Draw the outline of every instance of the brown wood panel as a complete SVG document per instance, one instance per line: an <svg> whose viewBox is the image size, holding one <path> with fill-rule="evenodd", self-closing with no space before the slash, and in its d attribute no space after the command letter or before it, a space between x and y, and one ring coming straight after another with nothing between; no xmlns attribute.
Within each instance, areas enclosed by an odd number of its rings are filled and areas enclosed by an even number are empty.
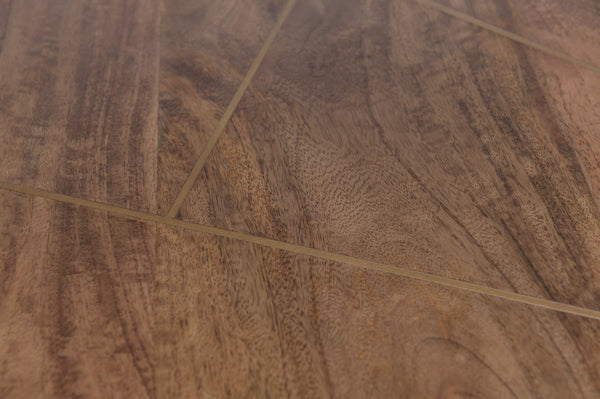
<svg viewBox="0 0 600 399"><path fill-rule="evenodd" d="M152 354L152 296L155 241L155 227L146 223L111 217L102 212L1 191L0 199L0 397L5 398L110 398L139 398L154 397L154 372Z"/></svg>
<svg viewBox="0 0 600 399"><path fill-rule="evenodd" d="M0 180L12 182L143 210L156 211L158 74L158 2L153 0L99 0L51 2L37 0L1 2L0 33L2 38L0 54Z"/></svg>
<svg viewBox="0 0 600 399"><path fill-rule="evenodd" d="M480 0L476 1L458 0L436 0L436 2L454 9L542 44L574 57L600 66L600 32L597 27L600 19L600 3L593 0L567 1L555 0L532 0L528 1L508 0Z"/></svg>
<svg viewBox="0 0 600 399"><path fill-rule="evenodd" d="M462 397L507 398L530 398L597 397L600 393L599 322L393 276L222 238L159 226L155 304L156 320L156 378L159 397L206 398L324 397L345 398L400 397L407 398Z"/></svg>
<svg viewBox="0 0 600 399"><path fill-rule="evenodd" d="M600 286L600 156L599 134L600 76L411 1L339 1L326 2L299 2L278 37L181 211L183 218L463 280L598 309Z"/></svg>
<svg viewBox="0 0 600 399"><path fill-rule="evenodd" d="M162 6L160 36L160 98L159 121L160 138L159 169L159 209L161 214L165 214L181 188L194 163L217 124L274 24L284 4L283 0L227 0L223 1L201 0L164 0Z"/></svg>
<svg viewBox="0 0 600 399"><path fill-rule="evenodd" d="M107 215L103 212L2 191L0 234L0 396L8 398L121 397L195 398L200 397L442 397L455 396L497 398L575 397L594 398L600 393L600 320L583 318L395 276L233 240Z"/></svg>

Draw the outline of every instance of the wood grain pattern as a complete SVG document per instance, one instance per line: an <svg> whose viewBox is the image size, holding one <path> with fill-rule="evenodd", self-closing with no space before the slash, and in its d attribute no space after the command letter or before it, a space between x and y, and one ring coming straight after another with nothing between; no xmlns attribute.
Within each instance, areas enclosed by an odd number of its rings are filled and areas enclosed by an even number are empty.
<svg viewBox="0 0 600 399"><path fill-rule="evenodd" d="M159 169L159 211L164 215L172 203L208 139L213 134L218 122L237 89L275 22L284 2L279 0L264 0L244 1L240 0L212 1L169 0L164 2L161 15L160 58L160 105L159 116L160 138Z"/></svg>
<svg viewBox="0 0 600 399"><path fill-rule="evenodd" d="M5 398L108 398L140 398L155 397L152 356L152 299L155 229L146 223L107 216L104 212L4 192L0 193L0 327L0 397Z"/></svg>
<svg viewBox="0 0 600 399"><path fill-rule="evenodd" d="M294 10L240 106L182 210L183 218L468 281L599 309L600 274L596 266L600 255L600 142L597 136L600 76L410 1L378 1L368 2L301 2Z"/></svg>
<svg viewBox="0 0 600 399"><path fill-rule="evenodd" d="M265 246L173 227L191 225L154 215L166 211L281 10L284 1L97 0L53 2L0 0L0 179L121 206L119 216L106 214L112 207L83 201L62 203L0 190L0 398L149 398L294 397L370 398L375 397L596 398L600 396L600 321L389 274L321 258L287 252L292 246ZM299 0L182 210L182 218L531 295L600 310L600 134L600 75L540 53L409 0ZM445 1L452 6L591 62L597 57L596 4L585 0L570 8L551 0L522 3Z"/></svg>
<svg viewBox="0 0 600 399"><path fill-rule="evenodd" d="M162 397L201 398L329 397L340 398L402 397L411 398L453 397L516 398L557 397L596 397L600 392L599 322L570 316L379 273L221 238L169 228L159 228L156 302L157 386Z"/></svg>
<svg viewBox="0 0 600 399"><path fill-rule="evenodd" d="M159 398L266 397L444 397L529 398L596 397L600 392L600 321L573 316L318 259L234 240L116 217L107 218L104 212L3 192L0 196L1 211L11 210L11 216L1 221L0 236L0 395L7 398L54 397L155 397Z"/></svg>
<svg viewBox="0 0 600 399"><path fill-rule="evenodd" d="M0 57L0 179L95 200L109 202L146 211L154 211L156 206L158 72L158 3L152 0L66 1L59 2L37 1L12 1L7 7L4 1L1 6L0 35L2 39Z"/></svg>
<svg viewBox="0 0 600 399"><path fill-rule="evenodd" d="M593 0L586 0L574 2L568 2L557 0L534 0L530 1L498 0L473 1L457 0L436 0L436 2L447 6L499 27L563 52L579 59L600 65L600 33L597 28L600 17L600 4Z"/></svg>

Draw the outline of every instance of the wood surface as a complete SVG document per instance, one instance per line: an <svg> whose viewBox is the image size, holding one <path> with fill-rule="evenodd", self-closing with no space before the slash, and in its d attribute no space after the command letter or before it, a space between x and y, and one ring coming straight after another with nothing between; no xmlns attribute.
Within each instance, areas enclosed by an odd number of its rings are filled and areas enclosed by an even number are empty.
<svg viewBox="0 0 600 399"><path fill-rule="evenodd" d="M98 0L53 2L36 0L4 2L0 3L0 120L0 179L94 200L107 202L147 211L156 210L158 66L158 2L150 0Z"/></svg>
<svg viewBox="0 0 600 399"><path fill-rule="evenodd" d="M575 312L564 303L600 310L600 112L600 74L544 53L416 0L298 0L271 46L264 46L290 3L279 0L95 0L59 2L0 0L0 398L371 398L375 397L594 398L600 397L600 318L597 312ZM439 0L443 4L597 66L599 55L596 3L537 0L531 2ZM265 49L267 54L177 216L203 226L164 216L212 136L255 59ZM452 278L455 284L426 282L382 272L389 265ZM561 302L537 302L514 292ZM480 283L479 291L460 282Z"/></svg>
<svg viewBox="0 0 600 399"><path fill-rule="evenodd" d="M599 321L575 317L385 274L237 241L173 228L159 227L154 308L157 392L159 397L205 398L236 397L370 398L375 397L483 397L487 398L594 397L600 393Z"/></svg>
<svg viewBox="0 0 600 399"><path fill-rule="evenodd" d="M436 0L436 2L527 38L560 51L573 57L598 65L600 61L600 32L597 27L600 16L600 3L593 0L583 0L575 2L556 0L537 0L529 1L507 0L487 0L479 1L451 0Z"/></svg>
<svg viewBox="0 0 600 399"><path fill-rule="evenodd" d="M91 1L81 2L13 1L0 3L0 180L151 212L156 212L158 73L158 3L154 1ZM151 292L153 279L154 232L140 221L115 220L103 213L2 192L0 214L2 249L0 253L0 398L153 397L154 387L152 360L147 348L152 342Z"/></svg>
<svg viewBox="0 0 600 399"><path fill-rule="evenodd" d="M600 257L600 115L600 75L550 56L412 1L378 1L367 3L358 1L300 2L282 30L208 162L202 176L182 207L182 218L485 285L599 309L600 275L596 262Z"/></svg>
<svg viewBox="0 0 600 399"><path fill-rule="evenodd" d="M100 211L2 191L0 198L1 211L11 210L11 216L0 223L3 280L0 293L0 396L10 398L55 397L155 397L159 398L236 397L450 397L458 395L493 398L576 397L592 398L598 395L600 322L408 279L233 240L112 216Z"/></svg>
<svg viewBox="0 0 600 399"><path fill-rule="evenodd" d="M102 212L4 192L0 192L0 333L0 398L140 398L155 397L152 351L152 293L154 277L155 227L143 222L111 217Z"/></svg>
<svg viewBox="0 0 600 399"><path fill-rule="evenodd" d="M169 0L163 3L161 15L160 37L159 178L159 212L164 215L172 203L208 139L213 133L219 121L273 25L283 5L283 1L234 0L216 1Z"/></svg>

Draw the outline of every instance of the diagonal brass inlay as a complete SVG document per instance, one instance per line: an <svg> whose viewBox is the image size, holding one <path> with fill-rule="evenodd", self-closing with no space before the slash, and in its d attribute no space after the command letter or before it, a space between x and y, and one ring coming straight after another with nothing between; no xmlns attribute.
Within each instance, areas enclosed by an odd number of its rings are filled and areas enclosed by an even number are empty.
<svg viewBox="0 0 600 399"><path fill-rule="evenodd" d="M535 297L461 281L417 271L331 252L238 232L217 228L158 215L123 208L116 206L78 198L34 188L25 187L5 182L0 182L0 188L14 192L40 197L56 201L104 211L115 215L147 221L227 238L323 259L352 265L380 272L388 273L476 293L504 299L525 304L594 319L600 320L600 311L580 307L559 302Z"/></svg>
<svg viewBox="0 0 600 399"><path fill-rule="evenodd" d="M252 63L248 71L222 116L219 121L213 133L204 147L195 164L166 215L168 217L176 217L186 197L203 168L206 161L212 150L218 141L237 106L248 87L252 79L273 42L282 25L287 18L293 7L296 0L289 0L281 13L258 54Z"/></svg>
<svg viewBox="0 0 600 399"><path fill-rule="evenodd" d="M483 21L461 12L445 6L430 0L414 0L418 3L434 8L439 11L490 31L522 44L564 60L597 73L600 73L600 67L573 57L561 52L535 42L531 40Z"/></svg>

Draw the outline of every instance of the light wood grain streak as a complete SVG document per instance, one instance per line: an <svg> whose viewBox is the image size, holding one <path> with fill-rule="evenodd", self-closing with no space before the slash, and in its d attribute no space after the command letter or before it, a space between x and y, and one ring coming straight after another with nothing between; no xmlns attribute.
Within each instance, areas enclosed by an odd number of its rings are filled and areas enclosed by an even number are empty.
<svg viewBox="0 0 600 399"><path fill-rule="evenodd" d="M363 268L428 282L467 291L504 299L530 305L589 318L600 320L600 311L580 307L545 299L530 296L456 280L435 275L380 263L331 252L252 235L194 223L159 215L152 214L88 200L76 198L61 194L17 185L5 182L0 182L0 189L6 190L104 211L117 215L182 228L189 230L237 240L296 253L353 265Z"/></svg>
<svg viewBox="0 0 600 399"><path fill-rule="evenodd" d="M222 116L217 125L214 132L207 142L195 164L170 208L166 216L169 217L175 217L179 211L187 195L193 186L205 163L209 155L223 132L225 127L232 115L254 76L281 27L285 21L294 5L297 0L289 0L282 11L258 54L252 63L248 71Z"/></svg>
<svg viewBox="0 0 600 399"><path fill-rule="evenodd" d="M503 29L490 24L468 15L453 9L429 0L414 0L418 3L434 8L439 11L490 31L503 36L507 38L548 54L587 69L596 73L600 73L600 67L578 59L546 46L540 44Z"/></svg>

